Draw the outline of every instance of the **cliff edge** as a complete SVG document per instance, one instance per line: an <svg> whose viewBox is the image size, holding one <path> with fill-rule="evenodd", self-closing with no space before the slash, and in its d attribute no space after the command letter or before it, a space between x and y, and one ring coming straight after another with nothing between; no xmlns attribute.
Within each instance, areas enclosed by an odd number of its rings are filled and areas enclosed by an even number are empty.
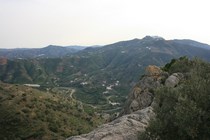
<svg viewBox="0 0 210 140"><path fill-rule="evenodd" d="M175 73L170 76L167 72L163 72L159 67L150 65L146 68L145 73L145 74L141 79L133 88L129 94L128 97L127 101L119 117L113 121L109 123L105 124L101 126L89 133L78 136L74 136L66 139L69 140L137 140L138 138L139 133L144 132L146 127L148 126L149 120L155 117L155 113L153 111L153 106L156 104L153 102L154 98L154 93L155 89L164 85L169 87L173 87L177 85L182 75L180 74Z"/></svg>

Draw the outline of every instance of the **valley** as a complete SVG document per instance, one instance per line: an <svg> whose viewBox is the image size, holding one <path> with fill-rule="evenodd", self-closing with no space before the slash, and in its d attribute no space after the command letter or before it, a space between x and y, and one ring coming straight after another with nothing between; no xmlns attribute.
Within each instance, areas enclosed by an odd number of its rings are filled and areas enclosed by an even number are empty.
<svg viewBox="0 0 210 140"><path fill-rule="evenodd" d="M153 65L162 66L172 59L181 57L182 56L188 56L189 58L198 57L210 62L210 50L204 48L208 48L208 45L189 40L166 40L162 38L147 36L141 39L135 39L126 41L122 41L100 47L88 47L72 54L63 55L62 57L46 58L35 58L33 57L25 59L17 59L1 58L2 63L0 66L0 80L7 83L20 84L38 84L46 90L48 88L52 89L54 87L66 87L75 89L75 92L72 97L81 102L98 108L99 110L107 112L116 108L119 108L118 113L123 105L128 93L130 90L143 74L145 67L149 65ZM52 52L56 52L58 45L54 51L52 46L50 48Z"/></svg>
<svg viewBox="0 0 210 140"><path fill-rule="evenodd" d="M125 107L125 103L128 98L128 94L139 80L148 74L143 72L148 65L155 65L163 69L165 64L176 58L185 56L191 59L195 57L201 58L206 61L210 61L210 54L209 45L189 40L166 40L162 38L147 36L145 38L118 42L100 47L90 47L84 48L73 53L67 53L64 47L64 54L58 56L54 55L51 57L38 57L30 56L31 51L29 48L30 53L24 52L25 57L20 59L5 56L0 53L0 98L1 102L0 107L1 117L0 128L1 132L0 137L11 139L17 138L22 139L53 139L64 139L71 136L89 132L103 123L112 120L117 117ZM51 50L55 55L58 50L57 45L56 50ZM51 46L50 49L55 48Z"/></svg>

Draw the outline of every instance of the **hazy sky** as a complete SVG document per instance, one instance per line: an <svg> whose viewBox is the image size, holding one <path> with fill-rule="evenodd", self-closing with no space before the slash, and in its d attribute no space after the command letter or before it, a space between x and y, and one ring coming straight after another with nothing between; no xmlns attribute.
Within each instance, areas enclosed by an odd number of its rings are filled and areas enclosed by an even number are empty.
<svg viewBox="0 0 210 140"><path fill-rule="evenodd" d="M210 0L0 0L0 48L10 48L33 47L44 47L50 44L63 45L100 45L107 44L122 40L127 40L135 38L141 38L147 35L156 35L164 37L166 39L172 39L176 38L180 39L187 38L210 44Z"/></svg>

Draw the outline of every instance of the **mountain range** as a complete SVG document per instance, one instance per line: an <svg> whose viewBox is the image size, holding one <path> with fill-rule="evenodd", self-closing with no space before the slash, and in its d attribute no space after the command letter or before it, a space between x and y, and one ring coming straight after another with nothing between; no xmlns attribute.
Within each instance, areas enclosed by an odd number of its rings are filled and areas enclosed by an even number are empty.
<svg viewBox="0 0 210 140"><path fill-rule="evenodd" d="M38 58L52 58L63 57L69 54L75 53L89 46L78 46L77 45L71 46L65 46L49 45L49 46L42 48L26 48L8 49L0 49L0 57L5 57L9 59L21 59ZM91 47L98 47L96 46L90 46Z"/></svg>
<svg viewBox="0 0 210 140"><path fill-rule="evenodd" d="M166 40L160 37L147 36L141 39L135 39L126 41L122 41L101 47L89 47L79 51L61 57L47 58L35 58L20 60L22 59L16 59L10 60L2 57L0 68L0 80L4 82L26 84L26 83L39 84L43 87L52 87L56 86L69 87L73 87L77 89L74 95L77 99L88 104L95 105L101 109L111 109L115 109L122 106L130 89L143 74L144 70L147 65L153 65L162 66L172 59L181 57L182 56L188 56L189 58L198 57L210 62L210 46L205 44L190 40ZM53 49L56 55L59 52ZM46 47L49 48L60 48L58 47Z"/></svg>
<svg viewBox="0 0 210 140"><path fill-rule="evenodd" d="M174 138L174 136L187 139L198 138L201 136L205 139L209 138L209 99L209 86L208 74L210 65L206 61L210 61L210 54L209 45L190 40L166 40L160 37L145 36L144 38L118 42L100 47L95 46L83 48L74 45L69 49L78 49L74 52L67 52L68 47L50 46L40 49L18 49L18 53L8 54L0 50L0 71L0 138L5 139L64 139L68 137L69 140L84 139L143 139L149 139L154 136L154 140L159 137L167 139ZM121 116L113 121L98 127L101 123L112 120L118 116ZM158 117L157 121L150 122L154 117ZM36 57L43 53L47 55ZM200 58L204 60L202 61L194 57ZM73 137L75 135L81 135Z"/></svg>

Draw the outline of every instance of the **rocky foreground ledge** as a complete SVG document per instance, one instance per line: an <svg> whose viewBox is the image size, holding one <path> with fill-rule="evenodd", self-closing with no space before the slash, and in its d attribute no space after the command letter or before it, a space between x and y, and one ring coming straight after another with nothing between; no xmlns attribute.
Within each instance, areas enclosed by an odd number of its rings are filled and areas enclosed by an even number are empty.
<svg viewBox="0 0 210 140"><path fill-rule="evenodd" d="M66 139L69 140L138 140L138 135L142 132L144 132L149 123L149 120L155 117L155 113L153 111L153 106L156 104L152 101L154 100L154 90L159 87L164 85L169 87L173 87L177 85L182 77L182 75L176 73L170 76L169 77L168 73L162 71L159 67L153 66L147 66L145 74L142 78L136 85L129 94L128 97L127 101L124 108L121 113L120 117L109 123L105 124L101 126L89 133L78 136L74 136Z"/></svg>
<svg viewBox="0 0 210 140"><path fill-rule="evenodd" d="M147 126L150 119L151 118L155 115L154 114L152 107L147 107L147 108L137 111L131 114L125 115L109 123L103 125L98 128L87 134L82 135L78 136L71 137L66 140L136 140L138 139L138 135L139 133L144 131L146 126Z"/></svg>

